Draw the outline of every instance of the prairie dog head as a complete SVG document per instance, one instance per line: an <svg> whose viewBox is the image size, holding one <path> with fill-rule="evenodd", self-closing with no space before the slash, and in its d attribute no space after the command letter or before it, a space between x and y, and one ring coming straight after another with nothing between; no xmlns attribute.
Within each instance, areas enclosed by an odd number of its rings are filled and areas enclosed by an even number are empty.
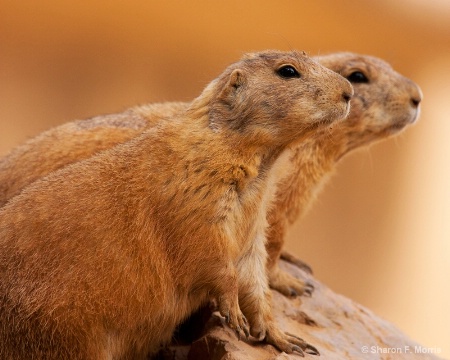
<svg viewBox="0 0 450 360"><path fill-rule="evenodd" d="M328 125L347 116L349 109L349 102L353 92L351 84L340 75L322 66L301 52L266 51L258 53L247 54L238 62L231 65L215 80L204 91L210 94L209 118L211 127L216 130L227 128L252 138L252 142L278 145L286 145L320 126Z"/></svg>
<svg viewBox="0 0 450 360"><path fill-rule="evenodd" d="M422 99L422 93L420 89L414 82L398 73L387 63L379 58L351 53L337 53L315 58L318 62L343 76L352 83L354 90L354 95L351 101L351 110L347 120L339 124L338 129L346 133L347 141L347 151L374 141L396 134L417 120L420 112L420 103Z"/></svg>

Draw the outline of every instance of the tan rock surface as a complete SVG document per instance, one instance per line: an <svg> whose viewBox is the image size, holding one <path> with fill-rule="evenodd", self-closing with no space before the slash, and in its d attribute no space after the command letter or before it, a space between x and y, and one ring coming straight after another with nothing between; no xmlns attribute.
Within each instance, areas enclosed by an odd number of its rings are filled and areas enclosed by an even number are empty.
<svg viewBox="0 0 450 360"><path fill-rule="evenodd" d="M334 292L310 275L290 264L282 261L281 267L298 278L310 280L316 288L311 298L306 297L291 299L285 297L273 290L273 306L276 319L284 331L297 335L316 347L321 353L321 357L305 354L306 359L350 359L391 360L439 359L439 349L427 348L415 342L389 322L377 316L373 312L351 300ZM233 331L228 328L218 314L214 312L209 319L201 336L190 344L172 345L159 354L158 359L171 360L187 359L192 360L248 360L252 359L269 360L299 359L301 355L280 353L272 346L252 340L238 340ZM192 332L194 338L196 330L187 328L183 331ZM194 320L190 326L195 326L202 320Z"/></svg>

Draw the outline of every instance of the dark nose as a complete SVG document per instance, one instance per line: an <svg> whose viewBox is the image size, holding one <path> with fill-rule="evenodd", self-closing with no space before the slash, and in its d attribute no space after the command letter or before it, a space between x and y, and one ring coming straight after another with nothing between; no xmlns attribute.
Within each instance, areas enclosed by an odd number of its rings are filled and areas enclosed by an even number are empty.
<svg viewBox="0 0 450 360"><path fill-rule="evenodd" d="M419 97L411 97L411 103L413 107L417 108L419 105L421 101L421 98Z"/></svg>
<svg viewBox="0 0 450 360"><path fill-rule="evenodd" d="M352 98L352 94L348 93L349 92L344 92L342 95L342 97L344 100L345 101L348 103L351 99Z"/></svg>
<svg viewBox="0 0 450 360"><path fill-rule="evenodd" d="M410 104L413 106L411 107L417 108L422 100L422 93L420 88L415 84L411 82L411 87L409 91L410 95Z"/></svg>

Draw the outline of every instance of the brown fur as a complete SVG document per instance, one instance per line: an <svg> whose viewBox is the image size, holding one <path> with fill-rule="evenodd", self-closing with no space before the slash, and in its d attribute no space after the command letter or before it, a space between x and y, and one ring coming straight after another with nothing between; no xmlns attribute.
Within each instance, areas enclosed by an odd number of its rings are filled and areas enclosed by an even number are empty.
<svg viewBox="0 0 450 360"><path fill-rule="evenodd" d="M147 130L134 139L64 168L36 181L8 202L0 211L0 359L126 359L142 358L169 340L176 325L211 298L216 299L220 312L238 333L248 331L245 315L249 321L250 333L287 352L315 349L298 338L282 333L273 322L265 267L266 263L265 237L267 206L276 189L273 167L282 168L280 155L291 143L306 139L348 113L348 97L353 92L349 82L300 53L267 52L250 56L231 66L183 111ZM301 78L284 79L275 73L283 64L290 64L302 74Z"/></svg>
<svg viewBox="0 0 450 360"><path fill-rule="evenodd" d="M130 109L122 113L99 116L89 119L70 122L44 132L15 148L0 160L0 207L24 188L36 180L54 171L74 162L88 158L94 154L131 139L142 133L144 129L188 107L187 103L148 104L143 112Z"/></svg>

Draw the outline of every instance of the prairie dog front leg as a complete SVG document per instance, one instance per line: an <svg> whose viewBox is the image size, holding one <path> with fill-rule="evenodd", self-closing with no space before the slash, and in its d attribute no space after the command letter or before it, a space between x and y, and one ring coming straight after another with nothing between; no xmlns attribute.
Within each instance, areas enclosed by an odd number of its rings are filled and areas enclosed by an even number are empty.
<svg viewBox="0 0 450 360"><path fill-rule="evenodd" d="M266 323L271 317L271 297L266 270L267 254L265 247L265 236L259 233L251 244L250 249L239 260L236 267L237 271L239 291L239 302L241 309L249 322L251 335L260 340L264 340L266 333Z"/></svg>
<svg viewBox="0 0 450 360"><path fill-rule="evenodd" d="M224 267L224 273L215 280L213 296L214 295L217 301L220 314L225 318L227 323L236 333L240 340L242 332L247 338L249 335L248 323L240 308L238 298L238 279L235 268L232 263L227 265L229 266Z"/></svg>
<svg viewBox="0 0 450 360"><path fill-rule="evenodd" d="M262 234L258 234L252 243L251 248L237 263L237 270L239 289L239 303L242 310L249 322L251 335L261 341L265 339L266 342L287 353L297 352L303 355L303 351L315 355L319 355L318 350L300 338L295 336L286 334L278 328L273 317L271 308L272 300L271 294L268 283L266 268L267 254L265 248L265 236Z"/></svg>

